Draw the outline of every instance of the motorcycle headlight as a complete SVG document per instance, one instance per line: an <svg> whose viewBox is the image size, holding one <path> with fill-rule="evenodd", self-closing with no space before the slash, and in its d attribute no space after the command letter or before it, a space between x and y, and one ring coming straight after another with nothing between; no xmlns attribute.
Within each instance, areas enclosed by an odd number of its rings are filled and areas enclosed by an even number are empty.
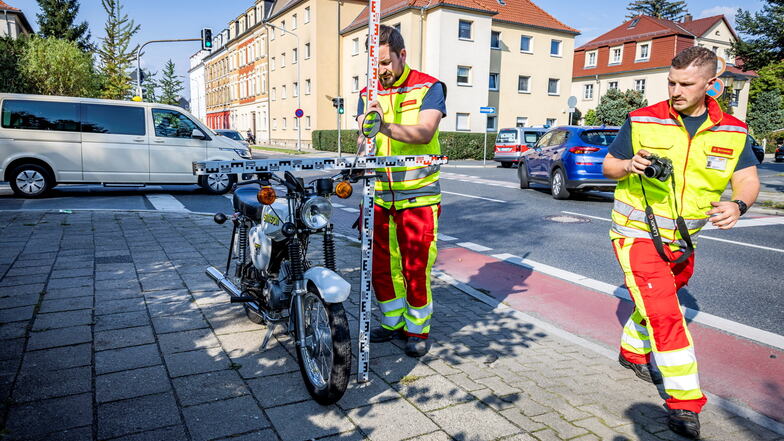
<svg viewBox="0 0 784 441"><path fill-rule="evenodd" d="M329 200L323 197L318 196L311 198L304 203L302 209L302 221L309 229L320 229L327 226L331 217L332 211L332 205Z"/></svg>

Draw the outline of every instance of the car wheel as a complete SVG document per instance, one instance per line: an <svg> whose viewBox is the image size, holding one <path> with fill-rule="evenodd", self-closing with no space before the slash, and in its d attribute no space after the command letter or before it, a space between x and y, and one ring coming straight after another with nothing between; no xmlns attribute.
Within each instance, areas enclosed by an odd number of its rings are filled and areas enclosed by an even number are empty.
<svg viewBox="0 0 784 441"><path fill-rule="evenodd" d="M502 168L510 168L512 167L512 163L510 162L502 162L500 163Z"/></svg>
<svg viewBox="0 0 784 441"><path fill-rule="evenodd" d="M530 187L529 179L528 175L527 166L525 160L520 160L518 167L518 175L521 189L526 189Z"/></svg>
<svg viewBox="0 0 784 441"><path fill-rule="evenodd" d="M27 198L38 198L43 196L54 186L55 182L54 178L49 170L39 165L33 164L24 164L14 169L10 176L10 185L13 191L17 196Z"/></svg>
<svg viewBox="0 0 784 441"><path fill-rule="evenodd" d="M570 194L566 187L566 178L565 174L561 168L556 168L551 176L550 183L552 197L560 200L569 198Z"/></svg>
<svg viewBox="0 0 784 441"><path fill-rule="evenodd" d="M218 173L214 173L199 177L199 185L203 187L208 193L217 195L224 194L231 190L232 186L236 183L237 179L236 175L232 174Z"/></svg>

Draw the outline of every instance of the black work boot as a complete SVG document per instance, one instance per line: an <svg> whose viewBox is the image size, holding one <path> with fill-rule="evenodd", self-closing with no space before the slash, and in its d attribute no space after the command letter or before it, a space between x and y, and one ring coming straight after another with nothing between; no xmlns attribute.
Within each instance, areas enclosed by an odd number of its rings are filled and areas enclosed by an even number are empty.
<svg viewBox="0 0 784 441"><path fill-rule="evenodd" d="M637 377L647 382L654 384L662 384L663 382L661 375L657 372L652 370L650 364L638 364L630 362L624 358L622 354L619 354L619 361L620 365L633 371Z"/></svg>
<svg viewBox="0 0 784 441"><path fill-rule="evenodd" d="M700 424L698 414L690 410L678 409L669 409L668 418L668 427L674 432L682 436L698 440L700 432Z"/></svg>
<svg viewBox="0 0 784 441"><path fill-rule="evenodd" d="M371 330L370 335L370 342L376 343L381 342L386 342L396 338L403 339L405 335L402 329L392 330L387 329L383 327L378 327Z"/></svg>
<svg viewBox="0 0 784 441"><path fill-rule="evenodd" d="M423 338L415 336L409 336L405 347L405 351L408 356L413 357L420 357L426 354L429 350L430 345L428 339Z"/></svg>

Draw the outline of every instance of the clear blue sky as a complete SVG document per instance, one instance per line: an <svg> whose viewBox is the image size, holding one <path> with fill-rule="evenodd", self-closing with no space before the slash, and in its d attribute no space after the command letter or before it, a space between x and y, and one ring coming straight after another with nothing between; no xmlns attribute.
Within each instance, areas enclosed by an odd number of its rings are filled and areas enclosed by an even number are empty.
<svg viewBox="0 0 784 441"><path fill-rule="evenodd" d="M141 28L135 39L136 43L159 39L200 38L200 28L209 27L216 33L225 28L229 22L253 4L254 0L121 0L124 10ZM576 45L583 44L623 22L627 12L625 8L629 2L617 0L595 0L583 3L587 8L575 7L575 0L534 0L535 3L566 24L582 32L576 39ZM178 74L182 75L186 89L183 94L188 99L188 79L189 57L199 49L199 42L151 45L146 48L142 64L154 71L160 71L167 60L171 58L176 65ZM759 11L763 5L763 0L687 0L688 9L695 18L721 14L727 15L734 22L735 11L741 6L744 10ZM105 35L104 26L106 15L99 0L80 0L79 21L88 21L94 42ZM8 4L23 11L33 26L37 30L36 14L40 12L36 0L3 0Z"/></svg>

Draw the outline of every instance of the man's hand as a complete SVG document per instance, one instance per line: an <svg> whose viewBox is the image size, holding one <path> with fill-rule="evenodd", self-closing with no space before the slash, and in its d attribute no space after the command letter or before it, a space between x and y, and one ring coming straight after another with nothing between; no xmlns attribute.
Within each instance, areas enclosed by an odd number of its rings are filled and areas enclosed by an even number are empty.
<svg viewBox="0 0 784 441"><path fill-rule="evenodd" d="M732 201L722 201L718 202L711 202L711 204L714 208L705 213L710 216L710 222L717 228L726 230L732 228L737 222L740 217L740 210L738 204Z"/></svg>
<svg viewBox="0 0 784 441"><path fill-rule="evenodd" d="M645 159L650 156L650 153L643 149L641 149L630 159L626 165L625 170L628 175L632 173L640 175L644 175L644 170L651 164L651 160Z"/></svg>
<svg viewBox="0 0 784 441"><path fill-rule="evenodd" d="M631 159L622 159L616 158L609 153L606 155L603 166L603 172L604 176L610 179L619 180L623 179L632 174L644 175L644 169L651 164L651 160L645 159L651 154L643 149L637 152Z"/></svg>

